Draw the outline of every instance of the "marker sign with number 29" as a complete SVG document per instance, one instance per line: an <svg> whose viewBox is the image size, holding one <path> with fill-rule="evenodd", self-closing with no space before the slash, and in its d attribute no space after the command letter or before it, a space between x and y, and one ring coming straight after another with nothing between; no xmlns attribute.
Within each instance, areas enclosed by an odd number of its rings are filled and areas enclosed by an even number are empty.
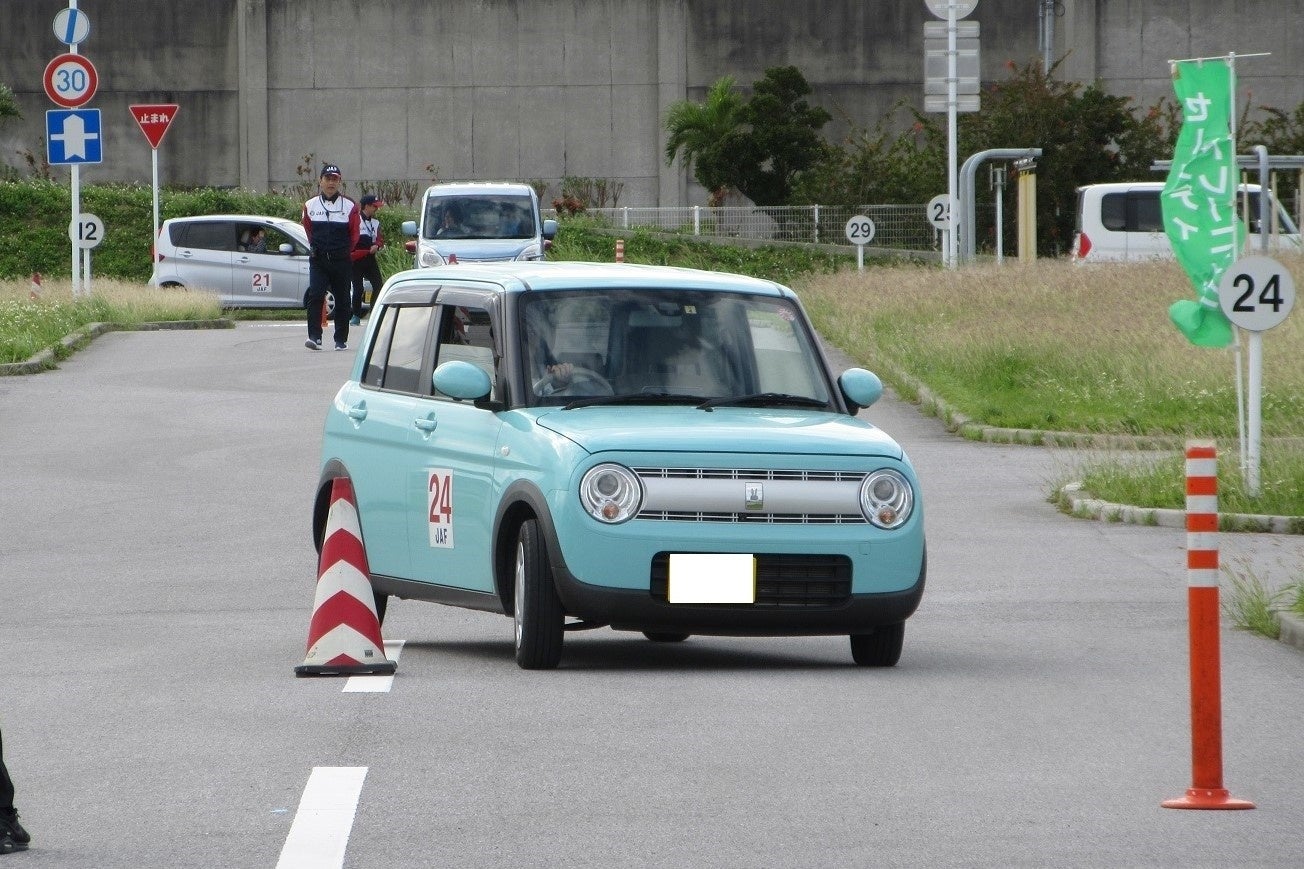
<svg viewBox="0 0 1304 869"><path fill-rule="evenodd" d="M1222 276L1219 286L1219 300L1221 309L1233 324L1250 331L1266 331L1282 323L1294 305L1295 288L1292 276L1281 264L1271 258L1263 256L1248 256L1237 260Z"/></svg>
<svg viewBox="0 0 1304 869"><path fill-rule="evenodd" d="M865 245L873 239L876 230L874 222L868 216L856 215L849 219L845 228L845 233L849 242L856 245Z"/></svg>

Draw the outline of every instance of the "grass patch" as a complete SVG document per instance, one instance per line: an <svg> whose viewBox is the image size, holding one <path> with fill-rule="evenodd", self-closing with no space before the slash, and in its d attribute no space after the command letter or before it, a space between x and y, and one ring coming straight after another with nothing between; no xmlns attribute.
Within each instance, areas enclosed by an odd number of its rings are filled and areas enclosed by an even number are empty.
<svg viewBox="0 0 1304 869"><path fill-rule="evenodd" d="M919 380L956 411L990 426L1093 433L1236 438L1235 358L1231 351L1194 347L1169 322L1166 309L1173 301L1194 296L1188 280L1175 262L1104 264L1086 267L1065 261L1041 260L1031 264L981 265L953 272L916 264L802 277L796 286L821 332L832 342L897 386L893 368ZM1266 438L1302 435L1304 428L1304 317L1296 316L1265 335L1263 433ZM1284 257L1298 285L1304 279L1304 258Z"/></svg>
<svg viewBox="0 0 1304 869"><path fill-rule="evenodd" d="M1280 625L1274 614L1285 594L1285 589L1272 590L1252 571L1224 570L1230 578L1230 583L1222 597L1222 612L1236 627L1256 633L1272 639L1278 639L1280 635Z"/></svg>
<svg viewBox="0 0 1304 869"><path fill-rule="evenodd" d="M93 280L91 295L73 299L71 280L45 282L40 299L30 300L31 281L0 281L0 363L22 362L48 348L57 347L63 338L99 321L129 327L144 323L218 319L222 314L217 296L209 293L158 289L128 282L109 280Z"/></svg>
<svg viewBox="0 0 1304 869"><path fill-rule="evenodd" d="M1131 453L1083 462L1073 475L1091 496L1109 502L1148 508L1184 509L1185 505L1185 464L1183 455ZM1260 462L1260 495L1251 497L1246 490L1237 455L1229 451L1220 458L1218 465L1218 502L1220 512L1290 516L1304 516L1304 450L1282 446L1266 446Z"/></svg>

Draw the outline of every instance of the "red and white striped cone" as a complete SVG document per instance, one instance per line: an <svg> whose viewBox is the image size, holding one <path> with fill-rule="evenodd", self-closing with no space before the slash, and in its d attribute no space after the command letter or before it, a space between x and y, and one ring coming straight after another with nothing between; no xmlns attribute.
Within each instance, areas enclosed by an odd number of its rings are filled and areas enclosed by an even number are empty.
<svg viewBox="0 0 1304 869"><path fill-rule="evenodd" d="M30 300L35 301L41 300L42 292L42 275L38 272L34 272L31 277L31 288L29 294Z"/></svg>
<svg viewBox="0 0 1304 869"><path fill-rule="evenodd" d="M615 241L615 262L622 263L625 261L625 242L622 238Z"/></svg>
<svg viewBox="0 0 1304 869"><path fill-rule="evenodd" d="M333 481L330 505L319 562L319 573L305 661L294 669L297 676L321 675L393 674L397 663L386 659L352 485L348 479L337 478Z"/></svg>

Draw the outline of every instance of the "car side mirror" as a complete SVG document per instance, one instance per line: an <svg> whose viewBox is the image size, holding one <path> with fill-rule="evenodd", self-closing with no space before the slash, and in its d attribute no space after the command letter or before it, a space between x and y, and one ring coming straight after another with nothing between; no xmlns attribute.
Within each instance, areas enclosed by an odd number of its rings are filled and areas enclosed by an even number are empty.
<svg viewBox="0 0 1304 869"><path fill-rule="evenodd" d="M558 230L558 222L554 219L545 219L543 222L542 235L544 239L549 240L554 238Z"/></svg>
<svg viewBox="0 0 1304 869"><path fill-rule="evenodd" d="M401 227L402 235L414 237L417 235L417 225L416 221L409 220L402 223Z"/></svg>
<svg viewBox="0 0 1304 869"><path fill-rule="evenodd" d="M474 401L484 398L491 392L492 384L490 377L484 370L469 362L457 360L440 364L435 370L432 377L434 388L440 393L455 399Z"/></svg>
<svg viewBox="0 0 1304 869"><path fill-rule="evenodd" d="M851 368L844 372L838 379L838 383L845 399L857 409L868 407L872 405L882 396L883 386L879 377L873 373L863 368Z"/></svg>
<svg viewBox="0 0 1304 869"><path fill-rule="evenodd" d="M279 245L278 249L281 254L290 255L294 253L294 246L289 243L283 243Z"/></svg>

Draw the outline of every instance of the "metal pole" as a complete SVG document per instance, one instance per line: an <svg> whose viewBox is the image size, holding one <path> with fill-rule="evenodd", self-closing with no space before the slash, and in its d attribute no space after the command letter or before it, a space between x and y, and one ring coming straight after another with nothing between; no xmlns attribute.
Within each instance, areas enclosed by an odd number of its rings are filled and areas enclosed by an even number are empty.
<svg viewBox="0 0 1304 869"><path fill-rule="evenodd" d="M946 260L948 268L955 269L957 265L959 221L959 207L957 199L957 86L957 24L955 0L947 4L947 41L948 49L947 71L948 179L949 217L946 242Z"/></svg>
<svg viewBox="0 0 1304 869"><path fill-rule="evenodd" d="M158 239L160 227L159 184L158 148L151 148L152 154L153 218L154 244L152 245L154 264L157 268L159 254L158 249Z"/></svg>

